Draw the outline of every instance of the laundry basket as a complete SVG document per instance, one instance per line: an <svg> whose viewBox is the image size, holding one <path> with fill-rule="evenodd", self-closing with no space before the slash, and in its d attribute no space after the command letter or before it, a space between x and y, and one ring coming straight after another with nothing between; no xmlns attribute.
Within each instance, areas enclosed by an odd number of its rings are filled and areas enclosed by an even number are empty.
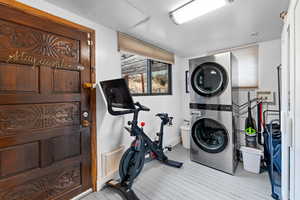
<svg viewBox="0 0 300 200"><path fill-rule="evenodd" d="M187 123L180 127L181 129L181 136L183 147L187 149L190 149L190 141L191 129L188 123Z"/></svg>
<svg viewBox="0 0 300 200"><path fill-rule="evenodd" d="M241 149L243 157L244 168L245 170L250 172L259 174L260 172L261 158L263 154L263 152L259 149L252 148L243 146Z"/></svg>

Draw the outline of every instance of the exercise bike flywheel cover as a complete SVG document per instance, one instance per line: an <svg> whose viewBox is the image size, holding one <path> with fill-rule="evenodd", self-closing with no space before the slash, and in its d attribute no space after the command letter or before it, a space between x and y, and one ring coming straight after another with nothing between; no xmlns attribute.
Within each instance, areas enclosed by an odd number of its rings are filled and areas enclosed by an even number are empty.
<svg viewBox="0 0 300 200"><path fill-rule="evenodd" d="M139 156L138 155L139 159L138 161L135 161L135 154L142 153L133 150L130 148L126 150L126 151L122 157L121 162L120 160L119 172L121 180L123 180L129 177L129 172L130 168L134 166L136 162L138 162L138 166L136 170L134 172L133 179L135 179L141 172L143 168L145 161L145 156Z"/></svg>

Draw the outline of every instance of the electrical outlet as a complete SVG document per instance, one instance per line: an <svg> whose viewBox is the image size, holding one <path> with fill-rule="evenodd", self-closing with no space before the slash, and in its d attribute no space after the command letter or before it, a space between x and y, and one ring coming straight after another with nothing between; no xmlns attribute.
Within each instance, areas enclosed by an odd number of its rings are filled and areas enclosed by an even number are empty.
<svg viewBox="0 0 300 200"><path fill-rule="evenodd" d="M257 98L261 99L264 101L262 102L274 104L275 102L274 95L275 97L274 92L268 91L258 91L257 94Z"/></svg>

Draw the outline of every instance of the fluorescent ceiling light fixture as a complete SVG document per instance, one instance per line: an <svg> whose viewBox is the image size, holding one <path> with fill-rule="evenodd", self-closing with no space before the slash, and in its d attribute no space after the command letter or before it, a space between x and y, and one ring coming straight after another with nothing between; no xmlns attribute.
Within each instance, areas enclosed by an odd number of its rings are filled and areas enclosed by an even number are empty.
<svg viewBox="0 0 300 200"><path fill-rule="evenodd" d="M233 0L192 0L182 6L171 12L170 11L170 16L176 24L181 24L187 22L196 18L200 16L204 15L208 13L224 6L229 2Z"/></svg>

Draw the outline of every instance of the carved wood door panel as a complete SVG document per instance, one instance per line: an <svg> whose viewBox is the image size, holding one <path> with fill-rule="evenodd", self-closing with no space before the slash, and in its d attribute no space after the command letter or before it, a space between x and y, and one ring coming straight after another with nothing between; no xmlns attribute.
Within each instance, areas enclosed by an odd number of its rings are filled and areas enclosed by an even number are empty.
<svg viewBox="0 0 300 200"><path fill-rule="evenodd" d="M88 44L88 34L17 10L0 5L0 134L0 200L21 200L68 199L91 187L91 154L90 127L82 127L82 120L90 120L90 114L83 117L83 113L90 113L90 92L82 87L83 82L90 82L91 64L90 48Z"/></svg>

